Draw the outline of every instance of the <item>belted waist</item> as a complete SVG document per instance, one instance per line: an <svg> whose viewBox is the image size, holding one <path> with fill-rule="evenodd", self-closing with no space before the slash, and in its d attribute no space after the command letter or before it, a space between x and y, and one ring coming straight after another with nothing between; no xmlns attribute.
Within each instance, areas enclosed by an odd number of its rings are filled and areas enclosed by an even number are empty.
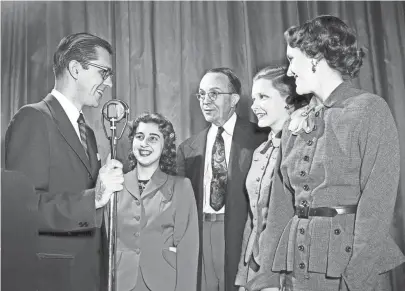
<svg viewBox="0 0 405 291"><path fill-rule="evenodd" d="M203 221L215 222L216 221L224 221L225 214L221 213L217 214L218 213L203 213Z"/></svg>
<svg viewBox="0 0 405 291"><path fill-rule="evenodd" d="M339 214L352 214L356 213L357 209L357 205L340 206L334 207L318 207L312 208L308 206L304 206L300 205L295 207L295 215L297 215L299 219L300 218L308 219L309 216L326 217L333 217Z"/></svg>

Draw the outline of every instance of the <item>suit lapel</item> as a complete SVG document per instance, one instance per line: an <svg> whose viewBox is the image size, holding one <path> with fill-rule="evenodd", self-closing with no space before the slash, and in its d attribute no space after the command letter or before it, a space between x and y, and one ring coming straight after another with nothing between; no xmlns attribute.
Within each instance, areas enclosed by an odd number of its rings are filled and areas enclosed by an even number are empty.
<svg viewBox="0 0 405 291"><path fill-rule="evenodd" d="M50 94L44 99L44 101L48 107L54 119L58 129L61 134L72 149L77 155L91 175L92 173L89 160L86 155L84 149L74 128L68 117L60 104L56 98Z"/></svg>
<svg viewBox="0 0 405 291"><path fill-rule="evenodd" d="M249 134L251 129L247 128L247 125L243 123L243 120L238 117L235 126L232 141L228 170L228 180L232 180L233 177L239 173L245 173L249 169L251 161L249 157L250 157L252 153L252 149L246 145L249 141Z"/></svg>
<svg viewBox="0 0 405 291"><path fill-rule="evenodd" d="M188 166L188 170L190 170L191 174L189 177L194 183L197 187L197 193L195 193L197 197L198 201L197 205L201 207L201 211L203 206L204 192L204 178L206 146L207 136L209 128L209 126L197 135L195 137L188 145L190 151L189 156L194 158L190 162L190 166Z"/></svg>
<svg viewBox="0 0 405 291"><path fill-rule="evenodd" d="M86 124L87 138L89 156L90 164L92 171L92 175L94 180L96 180L100 166L100 162L97 157L98 150L97 149L97 145L94 133L90 127Z"/></svg>
<svg viewBox="0 0 405 291"><path fill-rule="evenodd" d="M142 198L155 194L166 182L168 178L168 175L163 172L158 168L152 176L150 180L147 184L142 194Z"/></svg>

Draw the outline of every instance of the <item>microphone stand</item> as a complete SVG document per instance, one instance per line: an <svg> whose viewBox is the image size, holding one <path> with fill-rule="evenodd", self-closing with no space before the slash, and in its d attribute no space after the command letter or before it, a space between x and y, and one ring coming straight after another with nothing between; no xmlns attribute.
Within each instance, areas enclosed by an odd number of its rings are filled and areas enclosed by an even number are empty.
<svg viewBox="0 0 405 291"><path fill-rule="evenodd" d="M129 119L129 107L124 101L118 100L110 100L103 106L102 113L102 122L105 135L110 142L111 154L111 159L116 159L117 149L117 142L122 136ZM116 234L117 224L117 192L114 192L107 206L108 216L108 284L107 282L108 291L116 291L116 240L117 232ZM125 117L125 123L119 136L117 138L117 129L116 125ZM111 136L108 135L105 126L105 120L110 121Z"/></svg>

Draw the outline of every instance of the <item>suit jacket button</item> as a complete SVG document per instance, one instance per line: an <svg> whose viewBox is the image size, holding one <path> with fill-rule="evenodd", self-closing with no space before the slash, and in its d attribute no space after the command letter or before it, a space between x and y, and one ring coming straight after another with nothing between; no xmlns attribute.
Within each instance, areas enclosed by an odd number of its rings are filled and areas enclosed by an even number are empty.
<svg viewBox="0 0 405 291"><path fill-rule="evenodd" d="M298 247L299 251L304 251L304 246L303 245L299 245Z"/></svg>
<svg viewBox="0 0 405 291"><path fill-rule="evenodd" d="M303 160L304 158L304 161L308 162L309 160L309 156L305 155L307 156L304 156Z"/></svg>
<svg viewBox="0 0 405 291"><path fill-rule="evenodd" d="M135 250L136 254L138 254L139 256L140 252L140 249L138 248L136 249Z"/></svg>
<svg viewBox="0 0 405 291"><path fill-rule="evenodd" d="M334 231L335 235L339 235L341 233L340 229L335 229Z"/></svg>
<svg viewBox="0 0 405 291"><path fill-rule="evenodd" d="M92 175L91 177L90 173L88 173L88 178L91 179L92 179Z"/></svg>
<svg viewBox="0 0 405 291"><path fill-rule="evenodd" d="M309 186L308 185L304 185L303 188L306 192L307 191L309 190Z"/></svg>
<svg viewBox="0 0 405 291"><path fill-rule="evenodd" d="M300 176L304 177L306 174L306 172L305 171L301 171L300 174Z"/></svg>
<svg viewBox="0 0 405 291"><path fill-rule="evenodd" d="M311 141L310 139L307 143L308 146L311 146L313 143L312 139Z"/></svg>
<svg viewBox="0 0 405 291"><path fill-rule="evenodd" d="M136 205L139 206L140 204L139 200L136 200Z"/></svg>
<svg viewBox="0 0 405 291"><path fill-rule="evenodd" d="M299 266L300 269L304 269L305 268L305 264L304 263L300 263Z"/></svg>
<svg viewBox="0 0 405 291"><path fill-rule="evenodd" d="M346 246L345 251L349 253L351 252L352 248L350 246Z"/></svg>
<svg viewBox="0 0 405 291"><path fill-rule="evenodd" d="M305 232L304 228L300 228L299 232L300 230L300 234L304 234Z"/></svg>
<svg viewBox="0 0 405 291"><path fill-rule="evenodd" d="M140 216L138 215L136 215L135 218L138 222L140 220Z"/></svg>

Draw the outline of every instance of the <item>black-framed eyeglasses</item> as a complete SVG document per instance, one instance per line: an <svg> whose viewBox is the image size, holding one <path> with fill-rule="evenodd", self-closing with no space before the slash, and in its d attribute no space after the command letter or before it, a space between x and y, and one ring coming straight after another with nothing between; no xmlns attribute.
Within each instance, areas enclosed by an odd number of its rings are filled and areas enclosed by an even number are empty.
<svg viewBox="0 0 405 291"><path fill-rule="evenodd" d="M101 69L102 71L101 75L103 79L104 80L105 80L109 77L113 75L113 70L110 68L105 67L100 65L89 62L84 62L82 63L88 65Z"/></svg>
<svg viewBox="0 0 405 291"><path fill-rule="evenodd" d="M221 92L211 91L213 92L203 93L197 93L195 94L197 98L199 101L203 101L205 98L205 96L208 96L209 101L215 101L217 99L218 95L233 94L235 93L231 92Z"/></svg>

